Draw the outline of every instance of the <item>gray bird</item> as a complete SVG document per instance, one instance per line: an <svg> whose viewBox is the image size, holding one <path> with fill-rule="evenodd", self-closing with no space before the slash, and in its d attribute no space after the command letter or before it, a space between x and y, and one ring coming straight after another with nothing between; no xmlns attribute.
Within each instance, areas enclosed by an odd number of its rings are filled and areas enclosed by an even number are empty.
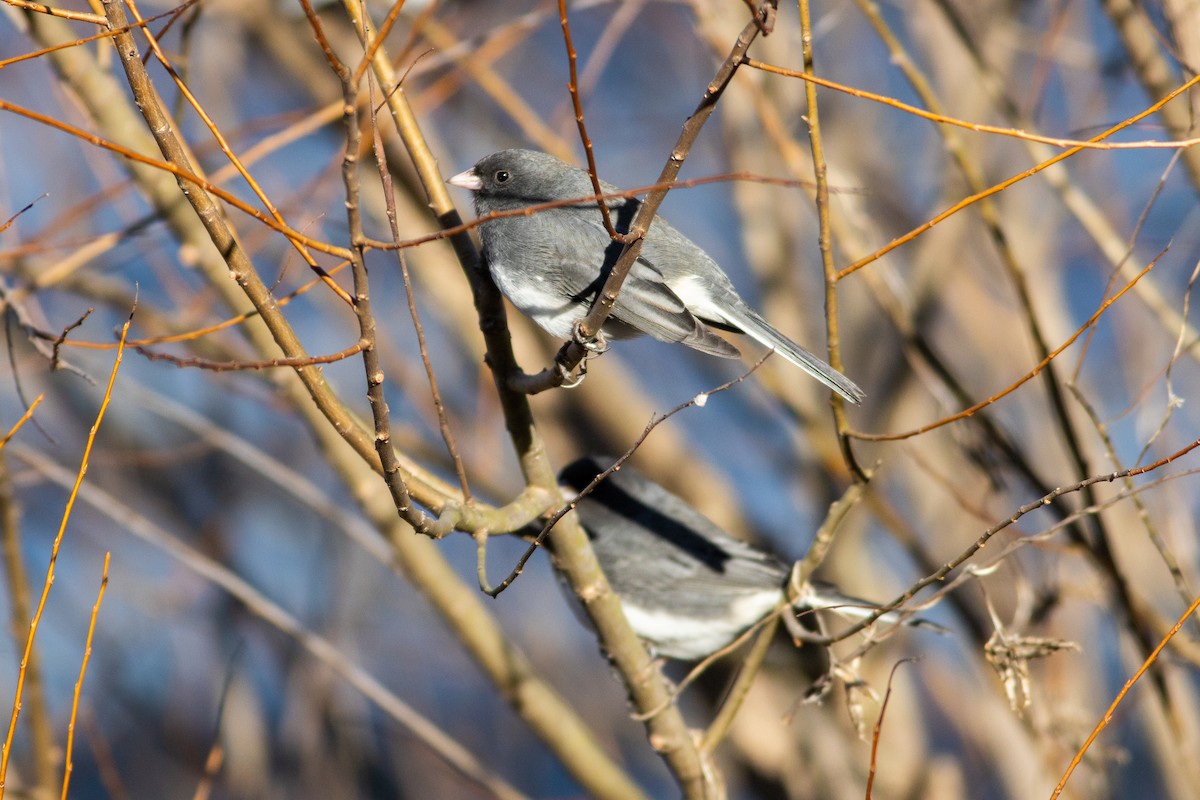
<svg viewBox="0 0 1200 800"><path fill-rule="evenodd" d="M658 216L648 230L640 256L626 278L614 308L602 329L606 336L619 339L647 334L664 342L680 342L699 351L726 358L739 358L739 351L713 332L710 328L746 334L810 374L855 405L865 394L852 381L772 327L738 295L729 279L712 257ZM525 215L494 219L479 226L484 257L499 289L519 310L556 338L572 338L575 324L586 316L623 248L607 234L597 202L591 200ZM448 183L473 191L476 214L521 210L537 204L595 195L588 174L546 153L512 148L484 157L472 168L449 179ZM617 232L627 233L640 203L636 199L606 199ZM620 191L602 182L604 193Z"/></svg>
<svg viewBox="0 0 1200 800"><path fill-rule="evenodd" d="M699 660L725 647L784 603L792 568L770 554L733 537L674 494L625 465L579 501L576 511L600 564L632 628L658 655L681 660ZM811 580L795 603L797 611L824 609L860 619L878 610L874 604L843 594L830 584ZM587 455L564 467L558 478L565 492L574 497L613 461ZM885 623L900 623L899 614L889 613L880 618ZM906 620L907 624L936 626L921 620Z"/></svg>

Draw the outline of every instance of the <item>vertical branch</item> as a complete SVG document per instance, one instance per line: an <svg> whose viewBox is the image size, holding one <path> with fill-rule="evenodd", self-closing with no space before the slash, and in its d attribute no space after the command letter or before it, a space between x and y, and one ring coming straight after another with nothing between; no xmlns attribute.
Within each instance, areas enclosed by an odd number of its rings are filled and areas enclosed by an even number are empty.
<svg viewBox="0 0 1200 800"><path fill-rule="evenodd" d="M840 348L840 337L838 323L838 295L837 291L838 273L833 261L830 224L828 176L821 135L816 85L810 81L805 81L805 89L815 183L816 205L818 220L818 244L824 273L826 334L830 365L840 372L844 371ZM839 443L845 463L857 480L865 482L870 479L857 462L851 446L844 400L834 392L830 396L838 434ZM803 66L806 74L815 74L809 0L799 0Z"/></svg>
<svg viewBox="0 0 1200 800"><path fill-rule="evenodd" d="M472 498L465 468L452 433L434 369L429 357L424 331L418 310L407 259L402 249L396 249L396 255L405 289L407 305L417 340L419 352L429 385L431 398L437 415L440 433L454 467L465 503L470 503ZM386 212L393 241L397 242L401 240L395 201L394 186L389 168L376 113L374 72L369 72L368 77L371 90L369 105L372 123L372 138L373 150L383 192Z"/></svg>
<svg viewBox="0 0 1200 800"><path fill-rule="evenodd" d="M717 713L702 735L700 748L707 755L711 755L721 743L732 727L734 719L749 693L774 639L779 626L781 613L789 613L789 608L785 606L770 616L756 635L752 647L740 664L736 680L728 692Z"/></svg>
<svg viewBox="0 0 1200 800"><path fill-rule="evenodd" d="M445 514L435 522L414 506L402 476L392 442L389 409L384 391L385 375L378 356L376 320L372 312L368 274L365 263L364 232L362 222L358 168L361 135L357 106L358 87L351 70L333 54L332 48L324 45L325 52L342 85L344 107L345 152L342 165L342 176L346 194L347 221L352 244L351 266L354 288L354 309L359 324L363 363L366 375L367 394L374 424L374 444L383 472L383 477L399 513L419 533L436 537L450 531L455 517L453 513ZM316 31L320 31L320 25L306 0L303 4Z"/></svg>
<svg viewBox="0 0 1200 800"><path fill-rule="evenodd" d="M20 537L20 512L14 495L7 457L0 450L0 538L3 544L4 570L10 603L10 626L13 642L21 641L29 627L32 616L28 577ZM33 771L37 787L48 792L55 781L56 748L45 698L40 651L34 648L29 654L26 670L27 678L26 704L34 766Z"/></svg>
<svg viewBox="0 0 1200 800"><path fill-rule="evenodd" d="M461 227L463 222L452 201L432 152L424 138L403 86L399 82L384 47L367 47L371 55L370 64L380 85L384 88L387 105L398 134L412 160L417 175L438 223L444 229ZM487 360L496 376L510 374L518 368L511 344L502 298L482 267L478 252L466 230L449 236L449 241L462 265L472 292L487 350ZM546 487L554 486L553 471L544 459L544 448L534 426L532 415L525 397L507 390L502 379L496 378L497 389L506 423L520 459L523 474L529 483ZM365 37L370 27L365 8L353 0L344 0L343 6L359 35Z"/></svg>
<svg viewBox="0 0 1200 800"><path fill-rule="evenodd" d="M585 152L589 175L603 219L604 227L613 240L626 242L630 240L616 231L612 222L609 208L602 196L603 192L599 181L591 139L588 135L578 87L577 64L577 54L573 44L567 13L566 0L558 0L558 4L561 26L568 59L569 78L568 89L572 102L576 122Z"/></svg>

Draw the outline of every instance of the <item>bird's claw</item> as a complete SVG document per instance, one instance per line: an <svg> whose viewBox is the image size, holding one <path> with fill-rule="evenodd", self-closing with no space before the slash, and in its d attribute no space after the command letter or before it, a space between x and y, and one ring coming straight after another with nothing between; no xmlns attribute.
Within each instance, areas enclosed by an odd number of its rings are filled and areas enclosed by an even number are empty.
<svg viewBox="0 0 1200 800"><path fill-rule="evenodd" d="M570 371L562 364L556 364L556 368L561 382L560 387L566 389L572 389L581 385L587 373L586 364L586 359L578 366L578 373L573 377Z"/></svg>
<svg viewBox="0 0 1200 800"><path fill-rule="evenodd" d="M601 354L607 351L609 347L609 343L607 338L602 331L598 331L594 336L589 337L584 335L581 329L582 319L574 323L572 331L573 339L575 342L593 354Z"/></svg>

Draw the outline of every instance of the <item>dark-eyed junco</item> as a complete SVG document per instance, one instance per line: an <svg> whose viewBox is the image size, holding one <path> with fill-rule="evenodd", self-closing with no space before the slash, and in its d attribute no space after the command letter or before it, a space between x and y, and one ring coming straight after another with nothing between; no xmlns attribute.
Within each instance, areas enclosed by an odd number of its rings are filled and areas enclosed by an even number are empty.
<svg viewBox="0 0 1200 800"><path fill-rule="evenodd" d="M613 338L626 338L646 334L662 341L678 342L712 355L736 359L740 352L709 328L744 333L820 380L852 403L861 402L863 390L833 368L777 331L741 298L720 266L695 244L658 216L647 232L639 258L628 275L602 332ZM479 226L485 260L500 290L519 310L557 338L571 338L575 324L587 314L623 248L606 233L597 203L592 200L523 215L494 219ZM595 195L588 173L545 153L512 148L485 157L472 168L449 179L449 183L473 191L477 215L523 209L537 204ZM627 233L639 205L637 199L606 199L617 232ZM602 184L605 193L620 191L610 185Z"/></svg>
<svg viewBox="0 0 1200 800"><path fill-rule="evenodd" d="M634 631L659 655L682 660L699 660L723 648L784 603L791 569L772 555L732 537L681 499L625 465L578 502L576 512L589 537L598 560ZM825 609L860 619L876 611L878 606L843 594L830 584L812 580L794 601L798 611ZM578 493L612 462L588 455L563 468L558 480L568 494ZM884 623L899 623L898 614L883 615Z"/></svg>

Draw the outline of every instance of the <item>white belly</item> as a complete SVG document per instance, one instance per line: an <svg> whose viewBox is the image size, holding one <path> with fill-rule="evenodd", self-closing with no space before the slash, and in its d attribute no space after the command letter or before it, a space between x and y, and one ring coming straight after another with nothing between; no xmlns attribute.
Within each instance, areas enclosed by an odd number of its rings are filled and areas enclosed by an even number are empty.
<svg viewBox="0 0 1200 800"><path fill-rule="evenodd" d="M491 274L501 292L518 310L552 335L563 340L572 337L574 324L586 315L588 307L563 299L557 286L546 279L542 274L510 269L508 265L489 264Z"/></svg>
<svg viewBox="0 0 1200 800"><path fill-rule="evenodd" d="M782 598L781 589L774 588L748 594L735 602L728 613L721 618L713 617L704 621L676 614L670 609L646 609L627 599L622 599L622 608L633 629L642 637L652 641L656 652L668 657L692 660L702 658L731 643L750 626L744 620L756 621L766 616Z"/></svg>

